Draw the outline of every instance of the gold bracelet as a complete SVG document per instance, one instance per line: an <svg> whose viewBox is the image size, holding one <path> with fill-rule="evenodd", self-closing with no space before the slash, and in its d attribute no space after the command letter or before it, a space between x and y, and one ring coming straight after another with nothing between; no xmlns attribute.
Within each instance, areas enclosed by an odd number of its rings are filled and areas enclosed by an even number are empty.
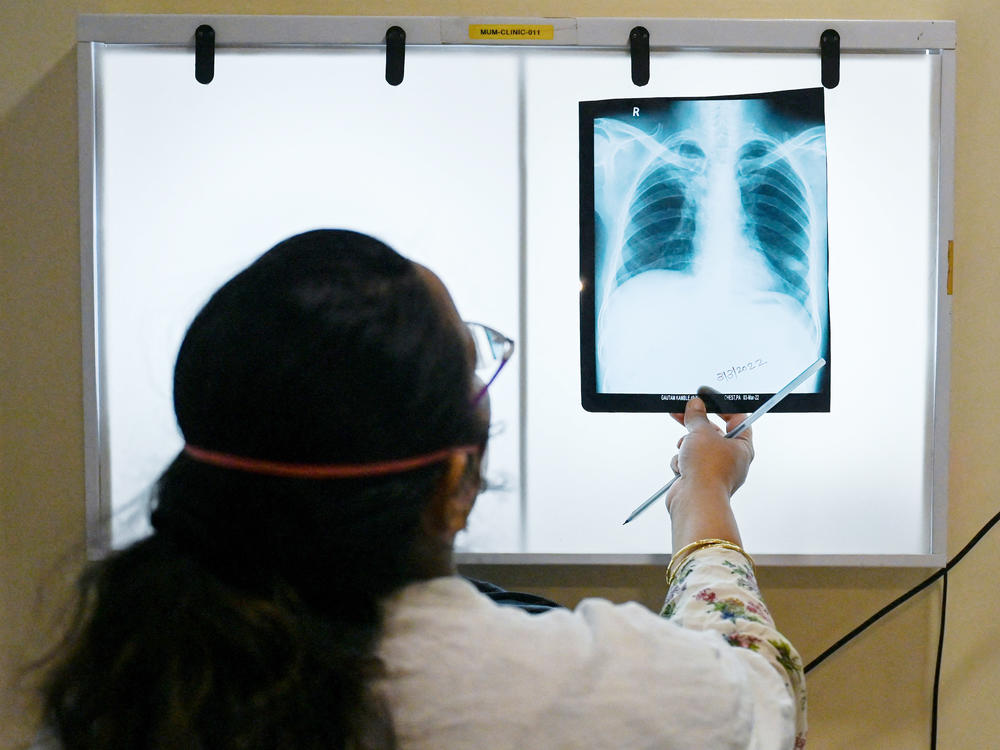
<svg viewBox="0 0 1000 750"><path fill-rule="evenodd" d="M696 541L686 545L672 555L668 569L672 569L676 570L689 555L699 549L712 546L717 546L731 549L742 552L742 548L731 541L715 538L709 538Z"/></svg>
<svg viewBox="0 0 1000 750"><path fill-rule="evenodd" d="M686 545L672 555L666 571L666 582L669 589L679 569L690 555L698 550L709 547L717 547L734 551L740 553L749 563L756 578L756 566L750 555L739 545L727 540L719 539L702 539Z"/></svg>

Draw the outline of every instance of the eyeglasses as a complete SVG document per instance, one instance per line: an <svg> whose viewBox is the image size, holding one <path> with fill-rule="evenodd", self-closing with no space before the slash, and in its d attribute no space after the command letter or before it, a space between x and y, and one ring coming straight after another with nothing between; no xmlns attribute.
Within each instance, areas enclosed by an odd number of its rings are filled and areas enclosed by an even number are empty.
<svg viewBox="0 0 1000 750"><path fill-rule="evenodd" d="M472 401L473 405L478 404L485 395L489 387L512 356L514 349L514 341L496 330L482 324L471 322L465 322L475 346L476 354L475 372L477 376L485 385L477 392Z"/></svg>

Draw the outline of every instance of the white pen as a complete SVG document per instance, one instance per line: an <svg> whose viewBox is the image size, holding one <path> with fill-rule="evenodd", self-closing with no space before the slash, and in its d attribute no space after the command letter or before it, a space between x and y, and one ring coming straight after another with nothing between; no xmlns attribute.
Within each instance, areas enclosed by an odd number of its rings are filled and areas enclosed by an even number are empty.
<svg viewBox="0 0 1000 750"><path fill-rule="evenodd" d="M796 388L826 364L826 360L822 356L772 396L735 428L726 434L724 438L734 438L750 427L752 423L769 411ZM680 475L675 475L673 478L635 509L623 523L625 525L634 519L668 491Z"/></svg>

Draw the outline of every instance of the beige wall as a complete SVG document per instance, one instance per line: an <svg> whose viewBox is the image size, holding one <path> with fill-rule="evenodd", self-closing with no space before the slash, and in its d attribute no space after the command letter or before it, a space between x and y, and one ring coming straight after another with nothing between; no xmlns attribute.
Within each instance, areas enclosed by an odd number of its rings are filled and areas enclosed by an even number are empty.
<svg viewBox="0 0 1000 750"><path fill-rule="evenodd" d="M992 35L1000 23L1000 5L980 0L912 1L658 0L554 2L406 0L398 3L288 0L174 0L170 3L135 0L3 0L0 5L0 428L0 679L9 682L25 658L36 653L67 573L78 560L84 532L76 125L75 22L76 13L245 13L399 15L493 15L953 19L959 21L956 213L949 550L952 555L998 508L1000 437L992 410L976 406L993 395L994 372L1000 372L1000 325L993 313L1000 294L1000 212L995 205L1000 177L1000 117L1000 47ZM811 748L909 749L926 746L939 596L933 589L918 597L811 673ZM952 575L942 691L941 744L942 748L996 747L1000 724L994 697L1000 689L1000 628L994 570L1000 566L1000 532L988 538ZM760 576L778 621L808 660L861 620L920 579L919 570L768 569ZM568 603L592 594L656 605L662 594L662 571L650 568L567 568L476 569L510 586L532 587ZM19 696L0 699L0 745L8 747L27 730ZM858 430L866 429L865 410L884 408L876 396L870 404L857 404Z"/></svg>

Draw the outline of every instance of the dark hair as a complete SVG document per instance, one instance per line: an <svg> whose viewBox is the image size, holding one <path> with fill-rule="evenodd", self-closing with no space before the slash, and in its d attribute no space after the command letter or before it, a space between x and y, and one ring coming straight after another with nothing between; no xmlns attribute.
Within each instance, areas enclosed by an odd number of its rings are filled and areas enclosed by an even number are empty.
<svg viewBox="0 0 1000 750"><path fill-rule="evenodd" d="M64 748L371 748L393 746L391 718L370 687L381 668L375 654L380 625L380 599L421 575L428 564L427 535L421 532L421 515L444 475L444 462L384 477L325 480L280 478L209 466L181 453L157 482L151 536L93 565L82 577L79 615L45 689L47 721ZM179 351L174 380L175 411L188 444L251 458L303 463L358 463L420 455L451 446L486 443L486 426L470 405L471 363L457 320L433 294L416 266L375 239L350 231L316 230L283 241L218 290L193 321Z"/></svg>

